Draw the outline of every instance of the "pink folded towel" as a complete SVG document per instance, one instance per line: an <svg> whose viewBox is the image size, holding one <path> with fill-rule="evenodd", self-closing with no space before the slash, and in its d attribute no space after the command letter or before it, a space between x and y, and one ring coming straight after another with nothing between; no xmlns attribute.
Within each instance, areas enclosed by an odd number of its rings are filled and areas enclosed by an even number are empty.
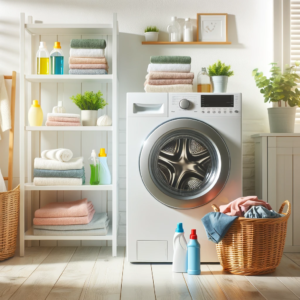
<svg viewBox="0 0 300 300"><path fill-rule="evenodd" d="M106 64L107 62L105 57L99 58L85 58L73 57L69 57L69 64Z"/></svg>
<svg viewBox="0 0 300 300"><path fill-rule="evenodd" d="M262 200L259 200L257 196L250 196L246 197L240 197L226 205L221 205L220 208L220 212L232 216L236 216L243 217L245 212L246 212L253 206L263 206L270 210L272 210L271 206L266 202Z"/></svg>
<svg viewBox="0 0 300 300"><path fill-rule="evenodd" d="M46 124L44 125L49 126L81 126L81 123L79 121L73 122L62 122L50 121L46 121Z"/></svg>
<svg viewBox="0 0 300 300"><path fill-rule="evenodd" d="M106 64L69 64L69 68L72 69L106 69L104 70L108 71L108 65Z"/></svg>
<svg viewBox="0 0 300 300"><path fill-rule="evenodd" d="M144 85L148 84L151 85L168 85L185 84L193 84L193 79L160 79L156 80L152 79L149 79L145 81Z"/></svg>
<svg viewBox="0 0 300 300"><path fill-rule="evenodd" d="M187 73L177 72L149 72L146 77L146 79L193 79L194 77L194 73L192 72Z"/></svg>
<svg viewBox="0 0 300 300"><path fill-rule="evenodd" d="M70 117L64 117L52 116L48 116L47 119L47 121L62 122L80 122L80 118Z"/></svg>

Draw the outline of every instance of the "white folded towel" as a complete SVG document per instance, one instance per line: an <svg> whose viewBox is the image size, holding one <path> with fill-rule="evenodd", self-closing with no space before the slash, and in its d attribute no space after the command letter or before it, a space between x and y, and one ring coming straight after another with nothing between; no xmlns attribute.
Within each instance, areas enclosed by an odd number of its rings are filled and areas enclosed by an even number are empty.
<svg viewBox="0 0 300 300"><path fill-rule="evenodd" d="M70 48L70 57L80 57L84 58L93 57L104 57L104 50L102 49L80 49Z"/></svg>
<svg viewBox="0 0 300 300"><path fill-rule="evenodd" d="M3 132L7 130L11 129L11 108L10 99L9 99L5 84L5 80L3 75L1 75L0 78L0 127L2 131ZM0 141L1 139L1 134L0 136Z"/></svg>
<svg viewBox="0 0 300 300"><path fill-rule="evenodd" d="M37 169L57 170L67 170L82 169L84 165L83 164L83 157L79 157L75 158L72 158L70 161L66 162L62 162L54 160L45 159L41 158L35 158L34 161L34 168Z"/></svg>
<svg viewBox="0 0 300 300"><path fill-rule="evenodd" d="M78 118L80 121L80 116L79 114L63 113L49 113L48 112L47 117L51 116L49 117L59 117L74 118Z"/></svg>
<svg viewBox="0 0 300 300"><path fill-rule="evenodd" d="M147 72L181 72L185 73L190 72L191 68L191 64L154 64L150 63L148 66Z"/></svg>
<svg viewBox="0 0 300 300"><path fill-rule="evenodd" d="M72 178L46 177L35 177L34 180L34 185L37 186L59 186L64 185L77 186L82 185L82 178Z"/></svg>
<svg viewBox="0 0 300 300"><path fill-rule="evenodd" d="M73 156L73 154L71 150L62 148L58 148L60 149L46 150L42 151L41 156L44 159L54 160L63 162L67 162L71 160Z"/></svg>
<svg viewBox="0 0 300 300"><path fill-rule="evenodd" d="M164 92L171 93L182 93L193 92L192 87L194 87L190 84L186 84L168 85L152 85L146 84L144 88L145 91L149 93L150 92L154 93L156 92L160 93Z"/></svg>

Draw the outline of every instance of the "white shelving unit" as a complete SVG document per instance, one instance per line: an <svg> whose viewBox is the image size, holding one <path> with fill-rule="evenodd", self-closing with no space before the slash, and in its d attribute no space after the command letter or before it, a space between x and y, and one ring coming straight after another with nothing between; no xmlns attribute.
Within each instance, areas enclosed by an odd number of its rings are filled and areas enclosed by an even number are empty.
<svg viewBox="0 0 300 300"><path fill-rule="evenodd" d="M117 249L118 207L118 141L117 132L118 128L117 101L117 55L118 33L117 15L113 13L113 20L112 24L47 24L39 23L33 24L32 17L28 17L28 22L25 24L25 14L21 12L20 19L20 118L20 198L20 255L25 256L25 241L70 241L74 240L85 241L112 241L112 254L116 257ZM69 132L94 132L95 135L105 132L111 136L112 176L112 185L106 185L58 186L36 186L30 182L25 182L26 178L32 180L32 152L33 132L40 134L46 132ZM26 204L32 201L32 191L94 191L94 193L106 191L112 191L112 219L109 226L109 230L107 236L37 236L33 234L33 229L27 224L27 231L25 231L26 225L25 210ZM27 118L28 106L31 100L30 84L39 84L39 91L42 83L73 84L93 83L94 84L109 84L111 87L111 101L113 126L101 127L80 126L76 127L32 127L27 125ZM33 43L33 36L49 36L61 36L104 35L111 36L111 48L110 46L112 64L111 69L113 74L101 75L36 75L33 66ZM30 46L28 50L26 32L29 34ZM28 149L24 149L26 144ZM27 207L26 214L29 211Z"/></svg>

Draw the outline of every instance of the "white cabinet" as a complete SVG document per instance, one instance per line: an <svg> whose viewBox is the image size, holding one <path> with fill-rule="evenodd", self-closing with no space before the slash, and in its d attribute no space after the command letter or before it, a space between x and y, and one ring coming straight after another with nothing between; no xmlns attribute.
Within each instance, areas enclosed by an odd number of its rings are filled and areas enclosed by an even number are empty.
<svg viewBox="0 0 300 300"><path fill-rule="evenodd" d="M258 197L268 202L277 212L285 199L291 201L292 213L288 222L288 226L285 249L286 252L296 252L300 251L300 163L300 134L278 134L265 133L252 136L255 142L255 189Z"/></svg>

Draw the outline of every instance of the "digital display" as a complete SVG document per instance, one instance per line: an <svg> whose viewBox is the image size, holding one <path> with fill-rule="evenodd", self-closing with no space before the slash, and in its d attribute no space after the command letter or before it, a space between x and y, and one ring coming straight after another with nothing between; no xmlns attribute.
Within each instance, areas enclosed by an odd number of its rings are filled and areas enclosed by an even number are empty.
<svg viewBox="0 0 300 300"><path fill-rule="evenodd" d="M201 95L201 107L234 107L234 95Z"/></svg>

